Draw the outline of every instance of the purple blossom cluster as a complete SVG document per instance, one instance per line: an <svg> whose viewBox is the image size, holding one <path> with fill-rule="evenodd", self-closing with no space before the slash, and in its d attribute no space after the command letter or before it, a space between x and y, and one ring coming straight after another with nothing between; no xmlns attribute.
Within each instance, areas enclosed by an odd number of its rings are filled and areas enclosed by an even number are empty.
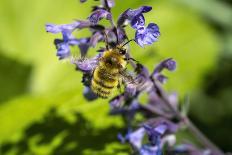
<svg viewBox="0 0 232 155"><path fill-rule="evenodd" d="M162 84L168 79L162 72L163 70L174 71L176 67L176 63L171 57L164 60L155 67L153 72L149 73L148 69L143 65L134 60L128 60L132 67L135 74L133 82L125 84L122 92L110 100L111 115L119 115L123 117L127 125L125 134L118 134L118 139L123 143L128 143L132 146L133 150L132 154L149 155L176 154L201 155L219 155L223 153L198 133L198 138L204 140L204 149L200 149L195 146L189 141L185 141L181 143L176 141L176 134L186 126L193 132L199 132L196 128L192 126L191 122L186 115L182 114L183 109L179 104L178 98L176 94L169 94L163 91ZM83 94L89 101L97 99L97 95L93 93L90 86L93 72L103 54L109 47L113 47L116 44L124 44L129 41L125 29L128 24L135 30L135 35L133 39L139 46L143 47L147 45L151 45L158 40L160 34L159 27L154 23L145 24L145 19L144 15L153 9L149 6L142 6L136 9L127 9L120 15L115 23L110 9L115 6L114 0L101 0L101 5L93 7L92 12L86 20L77 20L70 24L57 25L53 24L47 24L46 27L47 32L54 33L62 33L62 39L55 39L54 43L57 49L57 55L59 59L70 59L72 64L75 64L77 69L83 73L83 77L82 82L85 87ZM102 47L97 50L96 56L86 59L89 48L94 48L100 42L106 43L106 47ZM90 37L82 38L77 38L73 32L82 29L88 29L91 33ZM71 46L78 46L82 59L74 59L71 52ZM109 21L110 25L108 27L101 24L102 19ZM148 96L145 101L139 98L144 95ZM137 118L138 115L143 117L139 121ZM79 0L82 2L86 2L86 0ZM127 52L128 57L132 57Z"/></svg>

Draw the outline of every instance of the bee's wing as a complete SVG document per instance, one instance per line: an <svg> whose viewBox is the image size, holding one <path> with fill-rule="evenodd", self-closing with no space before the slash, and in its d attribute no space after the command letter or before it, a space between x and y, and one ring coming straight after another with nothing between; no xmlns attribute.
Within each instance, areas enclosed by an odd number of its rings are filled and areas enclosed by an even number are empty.
<svg viewBox="0 0 232 155"><path fill-rule="evenodd" d="M128 84L133 84L134 83L135 85L136 82L135 77L136 79L135 75L134 75L126 70L126 69L123 70L118 73L120 73L120 77L121 77L123 83Z"/></svg>

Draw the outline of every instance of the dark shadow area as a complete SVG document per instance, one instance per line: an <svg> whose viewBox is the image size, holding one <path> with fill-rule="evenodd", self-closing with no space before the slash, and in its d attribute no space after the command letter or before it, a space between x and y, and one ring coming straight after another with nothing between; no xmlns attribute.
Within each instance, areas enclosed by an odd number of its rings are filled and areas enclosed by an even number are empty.
<svg viewBox="0 0 232 155"><path fill-rule="evenodd" d="M20 95L26 92L28 87L28 81L30 76L31 70L32 69L31 66L25 65L14 60L8 58L4 56L0 55L0 95L0 103L6 101L15 96Z"/></svg>
<svg viewBox="0 0 232 155"><path fill-rule="evenodd" d="M192 118L192 119L195 124L197 124L197 126L209 139L226 152L231 152L232 150L232 140L231 136L232 126L231 122L232 118L231 116L226 117L226 115L224 118L219 121L212 124L207 124L201 120L194 118L196 117Z"/></svg>
<svg viewBox="0 0 232 155"><path fill-rule="evenodd" d="M216 69L212 72L207 75L206 76L206 80L204 84L205 84L204 89L208 96L214 96L221 92L222 89L228 89L228 88L232 89L232 57L227 56L225 55L226 56L221 56L221 58L220 58Z"/></svg>
<svg viewBox="0 0 232 155"><path fill-rule="evenodd" d="M95 151L99 151L103 150L106 145L112 142L117 142L117 134L121 129L113 126L105 129L98 129L94 128L92 124L87 120L79 113L75 113L76 121L71 123L67 121L62 117L57 114L55 109L53 109L44 117L43 121L37 122L31 125L25 130L24 137L16 143L6 142L1 145L2 154L6 154L9 151L13 150L17 150L16 155L29 154L34 154L29 150L31 150L29 144L30 139L36 136L40 135L42 137L36 143L37 146L45 145L50 144L55 137L61 133L65 131L65 133L62 142L53 150L52 155L70 155L83 154L83 150L90 149ZM121 149L119 150L115 150L114 155L118 152L122 152L129 151ZM75 147L69 147L69 144L75 144Z"/></svg>
<svg viewBox="0 0 232 155"><path fill-rule="evenodd" d="M232 57L226 56L221 56L217 64L217 68L206 75L203 84L202 93L195 96L192 100L190 111L191 118L195 124L199 127L199 129L209 137L214 143L227 152L232 151L232 139L231 135L232 127L232 93Z"/></svg>

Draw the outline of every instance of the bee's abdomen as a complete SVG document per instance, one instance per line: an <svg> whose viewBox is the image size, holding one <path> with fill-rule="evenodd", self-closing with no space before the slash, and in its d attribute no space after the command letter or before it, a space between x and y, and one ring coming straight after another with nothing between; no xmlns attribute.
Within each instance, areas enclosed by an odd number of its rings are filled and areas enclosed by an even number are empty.
<svg viewBox="0 0 232 155"><path fill-rule="evenodd" d="M114 71L107 69L104 67L99 66L95 69L91 83L91 87L94 93L96 94L100 97L105 98L109 97L112 91L118 84L118 75L117 71L114 70Z"/></svg>

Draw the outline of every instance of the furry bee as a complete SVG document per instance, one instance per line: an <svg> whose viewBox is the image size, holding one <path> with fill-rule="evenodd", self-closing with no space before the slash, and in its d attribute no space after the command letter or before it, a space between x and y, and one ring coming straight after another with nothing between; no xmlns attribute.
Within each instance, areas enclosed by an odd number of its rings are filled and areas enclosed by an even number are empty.
<svg viewBox="0 0 232 155"><path fill-rule="evenodd" d="M124 70L126 69L127 62L125 54L126 54L126 50L120 46L117 46L117 47L107 50L104 52L101 58L99 58L99 62L97 67L95 68L91 82L91 87L92 91L100 97L103 98L108 98L110 95L113 89L119 85L120 81L120 79Z"/></svg>
<svg viewBox="0 0 232 155"><path fill-rule="evenodd" d="M126 68L127 62L126 53L126 49L121 46L117 46L113 48L105 51L102 56L99 60L98 66L95 68L91 82L91 87L92 91L100 97L103 98L108 98L110 95L113 89L117 87L122 79L122 76L126 76L124 75Z"/></svg>

